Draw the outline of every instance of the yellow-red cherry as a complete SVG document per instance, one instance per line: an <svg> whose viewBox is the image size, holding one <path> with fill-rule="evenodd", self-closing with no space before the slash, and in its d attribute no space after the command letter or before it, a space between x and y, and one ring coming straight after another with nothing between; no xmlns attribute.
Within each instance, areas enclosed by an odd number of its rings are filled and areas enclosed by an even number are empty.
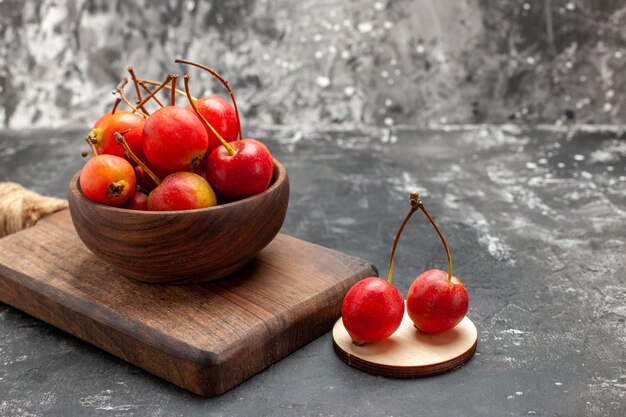
<svg viewBox="0 0 626 417"><path fill-rule="evenodd" d="M95 202L113 206L120 206L126 202L134 192L136 188L136 179L135 172L131 164L125 159L118 156L105 154L95 156L88 160L81 171L79 179L80 187L84 196L90 200Z"/></svg>
<svg viewBox="0 0 626 417"><path fill-rule="evenodd" d="M124 148L118 144L114 136L115 132L123 132L126 141L131 149L138 157L143 158L142 144L143 138L143 130L145 119L137 114L122 110L118 110L114 113L108 113L102 116L95 124L88 137L95 147L97 154L109 154L119 156L124 156Z"/></svg>
<svg viewBox="0 0 626 417"><path fill-rule="evenodd" d="M205 179L195 173L189 172L178 172L169 175L149 194L147 204L149 210L159 211L180 210L186 210L210 207L217 205L217 199L215 193Z"/></svg>

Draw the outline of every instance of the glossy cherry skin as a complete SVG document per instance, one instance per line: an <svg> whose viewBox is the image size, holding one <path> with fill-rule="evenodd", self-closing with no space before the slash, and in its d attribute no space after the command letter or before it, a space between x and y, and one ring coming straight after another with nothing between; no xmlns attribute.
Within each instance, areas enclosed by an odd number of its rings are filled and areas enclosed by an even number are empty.
<svg viewBox="0 0 626 417"><path fill-rule="evenodd" d="M120 206L128 200L136 189L136 182L135 171L128 161L118 156L105 154L96 156L87 161L80 173L79 181L82 192L85 197L92 201L113 206Z"/></svg>
<svg viewBox="0 0 626 417"><path fill-rule="evenodd" d="M236 113L234 108L228 101L221 97L217 96L207 96L194 102L198 110L217 132L228 142L235 141L238 136L238 123ZM209 142L208 149L209 152L222 144L217 137L207 125L206 130ZM189 105L185 108L193 112L191 105Z"/></svg>
<svg viewBox="0 0 626 417"><path fill-rule="evenodd" d="M178 172L169 175L148 195L148 209L156 211L186 210L216 206L217 202L216 196L212 189L205 179L191 172Z"/></svg>
<svg viewBox="0 0 626 417"><path fill-rule="evenodd" d="M190 170L199 163L207 151L208 141L206 130L204 125L193 112L181 107L171 106L165 106L153 112L144 125L143 134L143 150L146 158L151 166L168 173Z"/></svg>
<svg viewBox="0 0 626 417"><path fill-rule="evenodd" d="M224 146L217 147L208 155L206 172L207 180L220 196L228 200L239 200L259 193L267 189L272 179L274 166L271 154L265 145L254 139L247 138L239 141L232 142L231 145L236 151L235 155L231 156Z"/></svg>
<svg viewBox="0 0 626 417"><path fill-rule="evenodd" d="M140 191L135 191L122 207L127 209L136 210L148 210L147 200L148 202L148 196Z"/></svg>
<svg viewBox="0 0 626 417"><path fill-rule="evenodd" d="M369 277L358 282L347 292L342 305L342 319L344 326L355 344L359 344L382 341L392 335L401 324L405 308L404 299L399 291L385 280L377 277Z"/></svg>
<svg viewBox="0 0 626 417"><path fill-rule="evenodd" d="M409 288L407 299L407 313L417 328L426 333L439 333L447 331L455 327L466 315L469 305L469 295L464 285L458 278L454 277L449 282L447 273L441 270L433 269L424 272L417 277Z"/></svg>
<svg viewBox="0 0 626 417"><path fill-rule="evenodd" d="M104 115L95 123L93 128L90 133L95 139L94 146L99 154L109 154L119 156L123 156L124 152L124 148L118 144L114 136L115 132L125 133L124 138L131 149L140 159L143 159L142 140L143 142L143 128L145 123L145 119L137 114L121 110L117 110L114 114L108 113Z"/></svg>

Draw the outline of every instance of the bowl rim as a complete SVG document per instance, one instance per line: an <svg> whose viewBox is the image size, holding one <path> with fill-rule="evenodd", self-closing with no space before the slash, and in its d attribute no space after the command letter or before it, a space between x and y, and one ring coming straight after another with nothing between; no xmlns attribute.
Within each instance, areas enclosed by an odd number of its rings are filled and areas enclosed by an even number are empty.
<svg viewBox="0 0 626 417"><path fill-rule="evenodd" d="M69 193L90 204L101 207L103 209L121 213L141 213L149 216L170 215L180 215L216 211L229 208L244 203L252 203L274 192L279 188L289 179L284 165L276 158L272 158L274 167L274 175L269 187L262 192L243 199L230 202L209 207L195 209L183 210L152 211L148 210L132 210L121 207L110 206L92 201L86 198L81 190L79 180L82 169L78 171L73 175L69 185Z"/></svg>

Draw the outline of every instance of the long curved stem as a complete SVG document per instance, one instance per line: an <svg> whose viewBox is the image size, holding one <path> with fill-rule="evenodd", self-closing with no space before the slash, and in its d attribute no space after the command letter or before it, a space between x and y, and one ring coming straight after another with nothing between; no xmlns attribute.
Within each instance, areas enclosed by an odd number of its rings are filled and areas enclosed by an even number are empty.
<svg viewBox="0 0 626 417"><path fill-rule="evenodd" d="M154 181L157 186L161 183L160 179L138 158L130 148L122 135L128 132L128 131L124 132L115 132L114 136L118 144L123 145L125 152L131 160L132 159L139 167L141 167L148 176Z"/></svg>
<svg viewBox="0 0 626 417"><path fill-rule="evenodd" d="M418 202L419 207L424 213L432 225L434 227L442 242L446 251L448 263L448 280L451 281L453 275L451 255L448 245L442 233L436 224L434 220L428 212L420 199Z"/></svg>
<svg viewBox="0 0 626 417"><path fill-rule="evenodd" d="M143 82L139 82L139 84L148 94L152 93L152 89L151 91ZM155 96L152 97L152 98L160 107L164 107L165 105ZM171 89L171 86L168 85L164 87L170 89ZM159 85L161 84L157 82L156 81L154 85ZM141 100L136 101L139 103Z"/></svg>
<svg viewBox="0 0 626 417"><path fill-rule="evenodd" d="M149 93L151 93L151 89L150 91L146 86L147 85L145 84L150 85L158 86L162 84L156 81L144 79L140 79L142 80L138 80L139 84ZM175 89L176 93L186 97L186 93L183 90L179 89ZM169 85L165 85L164 88L171 90L171 86ZM192 96L192 101L197 101L197 98Z"/></svg>
<svg viewBox="0 0 626 417"><path fill-rule="evenodd" d="M195 112L201 119L204 123L215 135L219 139L222 144L227 150L230 156L236 155L236 150L224 139L206 119L198 109L194 102L191 98L189 87L189 81L190 75L185 73L184 80L185 90L188 97L189 102Z"/></svg>
<svg viewBox="0 0 626 417"><path fill-rule="evenodd" d="M134 106L126 97L123 92L123 87L127 84L128 80L125 76L111 93L116 94L131 108L142 117L147 118L150 116L140 110L141 105Z"/></svg>
<svg viewBox="0 0 626 417"><path fill-rule="evenodd" d="M162 83L146 97L139 103L138 102L137 107L141 107L142 106L151 99L163 88L171 81L171 74L168 74L168 75Z"/></svg>
<svg viewBox="0 0 626 417"><path fill-rule="evenodd" d="M127 70L131 76L135 89L135 90L137 97L136 101L137 103L141 102L142 98L140 89L139 88L139 84L133 68L134 67L128 65ZM140 108L144 113L149 114L149 112L144 108L146 107L142 106Z"/></svg>
<svg viewBox="0 0 626 417"><path fill-rule="evenodd" d="M237 121L239 130L239 138L243 140L243 137L238 108L234 95L232 88L230 86L229 82L225 79L218 73L214 70L206 66L190 61L182 59L176 59L175 62L176 63L184 64L194 66L204 70L208 72L219 80L224 86L227 90L230 96L233 103L236 114Z"/></svg>
<svg viewBox="0 0 626 417"><path fill-rule="evenodd" d="M413 192L410 196L411 207L405 218L402 223L396 235L393 245L389 263L389 269L387 281L391 284L392 280L394 261L396 249L401 235L406 225L411 217L419 208L419 193Z"/></svg>

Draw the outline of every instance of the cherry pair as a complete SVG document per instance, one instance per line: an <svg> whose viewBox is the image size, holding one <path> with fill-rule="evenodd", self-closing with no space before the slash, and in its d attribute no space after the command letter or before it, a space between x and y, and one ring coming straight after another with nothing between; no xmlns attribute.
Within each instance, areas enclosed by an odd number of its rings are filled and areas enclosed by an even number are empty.
<svg viewBox="0 0 626 417"><path fill-rule="evenodd" d="M418 193L411 193L410 197L411 207L399 229L394 242L390 259L388 280L377 277L370 277L356 283L347 293L342 305L342 319L344 326L355 344L360 345L369 342L378 342L390 337L399 327L404 316L405 302L400 292L392 284L393 266L396 248L403 229L414 212L421 209L437 232L445 248L448 260L448 272L436 269L426 271L419 275L410 286L406 302L407 313L417 329L426 333L440 333L452 329L464 318L469 306L469 297L466 288L458 278L452 276L452 263L449 248L441 232L424 206Z"/></svg>

